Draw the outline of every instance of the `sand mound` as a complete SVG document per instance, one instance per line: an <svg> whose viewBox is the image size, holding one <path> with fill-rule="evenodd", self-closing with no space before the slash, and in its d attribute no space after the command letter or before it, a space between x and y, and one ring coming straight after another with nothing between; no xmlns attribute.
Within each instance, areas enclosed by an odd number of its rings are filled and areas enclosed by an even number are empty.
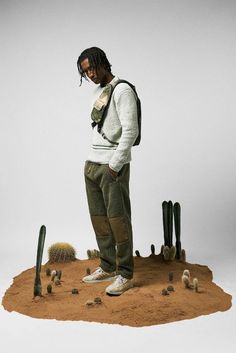
<svg viewBox="0 0 236 353"><path fill-rule="evenodd" d="M212 271L206 266L179 261L169 262L164 262L161 255L154 255L147 257L134 257L135 266L134 277L134 288L128 290L120 296L107 296L104 290L111 282L105 282L93 284L86 284L81 281L88 267L92 270L99 265L99 259L87 260L77 260L73 262L62 264L43 264L41 272L41 277L43 292L43 297L37 297L33 300L33 289L35 274L35 267L27 270L15 277L13 283L3 297L2 304L9 312L14 311L37 318L64 320L78 320L134 326L140 327L167 323L180 320L190 319L201 315L205 315L219 311L227 311L231 306L231 295L226 293L212 281ZM50 282L50 277L45 276L47 267L62 271L62 281L60 286L53 285L53 294L47 294L47 286ZM181 281L181 277L184 269L189 269L192 278L197 277L199 281L199 292L195 293L192 289L185 289ZM164 297L161 293L163 288L171 284L175 290ZM101 297L102 304L85 305L88 299L94 300L95 297ZM72 288L78 288L79 295L71 293ZM173 272L173 281L169 282L169 272Z"/></svg>

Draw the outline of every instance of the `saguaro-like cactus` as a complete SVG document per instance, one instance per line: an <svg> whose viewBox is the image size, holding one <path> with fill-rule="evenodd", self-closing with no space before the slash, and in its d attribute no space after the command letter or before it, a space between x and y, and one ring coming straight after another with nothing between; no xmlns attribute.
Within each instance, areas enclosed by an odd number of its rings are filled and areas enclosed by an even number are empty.
<svg viewBox="0 0 236 353"><path fill-rule="evenodd" d="M177 201L174 205L174 220L175 226L176 244L176 258L179 259L181 258L181 244L180 240L181 228L181 208L179 203Z"/></svg>
<svg viewBox="0 0 236 353"><path fill-rule="evenodd" d="M46 228L43 224L40 229L38 241L37 253L36 266L36 273L34 285L34 292L33 290L34 297L38 296L42 296L41 278L40 277L41 267L43 252L45 239L46 233Z"/></svg>
<svg viewBox="0 0 236 353"><path fill-rule="evenodd" d="M164 237L164 246L163 246L161 251L163 255L164 260L169 260L173 261L175 259L176 251L175 246L173 246L173 205L172 201L166 202L168 201L163 201L162 204L163 221Z"/></svg>
<svg viewBox="0 0 236 353"><path fill-rule="evenodd" d="M168 205L167 201L163 201L162 204L163 221L164 240L164 246L169 246L168 228Z"/></svg>

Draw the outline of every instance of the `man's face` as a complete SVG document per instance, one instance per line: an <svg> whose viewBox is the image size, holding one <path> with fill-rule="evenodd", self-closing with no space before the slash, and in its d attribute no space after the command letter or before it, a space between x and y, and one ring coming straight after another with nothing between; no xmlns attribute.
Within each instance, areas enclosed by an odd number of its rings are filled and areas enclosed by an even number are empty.
<svg viewBox="0 0 236 353"><path fill-rule="evenodd" d="M106 71L104 67L100 67L95 70L90 64L88 58L86 58L80 64L83 71L89 79L95 83L95 84L99 84L100 82L101 86L103 86L105 82L106 75Z"/></svg>

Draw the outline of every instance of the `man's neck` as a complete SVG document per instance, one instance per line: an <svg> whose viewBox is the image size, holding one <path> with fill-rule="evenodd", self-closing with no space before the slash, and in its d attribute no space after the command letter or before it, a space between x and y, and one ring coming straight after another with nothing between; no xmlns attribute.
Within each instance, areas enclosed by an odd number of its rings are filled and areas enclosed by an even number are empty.
<svg viewBox="0 0 236 353"><path fill-rule="evenodd" d="M108 84L108 83L112 81L112 80L115 76L109 72L108 72L103 83L99 84L102 86L100 87L103 87Z"/></svg>

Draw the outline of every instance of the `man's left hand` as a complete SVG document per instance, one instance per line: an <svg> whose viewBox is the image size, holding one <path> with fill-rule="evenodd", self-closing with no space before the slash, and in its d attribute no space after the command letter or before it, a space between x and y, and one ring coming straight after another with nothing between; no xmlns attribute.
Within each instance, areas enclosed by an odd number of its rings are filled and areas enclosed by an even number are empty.
<svg viewBox="0 0 236 353"><path fill-rule="evenodd" d="M118 174L119 173L113 170L108 166L108 169L110 173L111 173L114 178L116 178Z"/></svg>

